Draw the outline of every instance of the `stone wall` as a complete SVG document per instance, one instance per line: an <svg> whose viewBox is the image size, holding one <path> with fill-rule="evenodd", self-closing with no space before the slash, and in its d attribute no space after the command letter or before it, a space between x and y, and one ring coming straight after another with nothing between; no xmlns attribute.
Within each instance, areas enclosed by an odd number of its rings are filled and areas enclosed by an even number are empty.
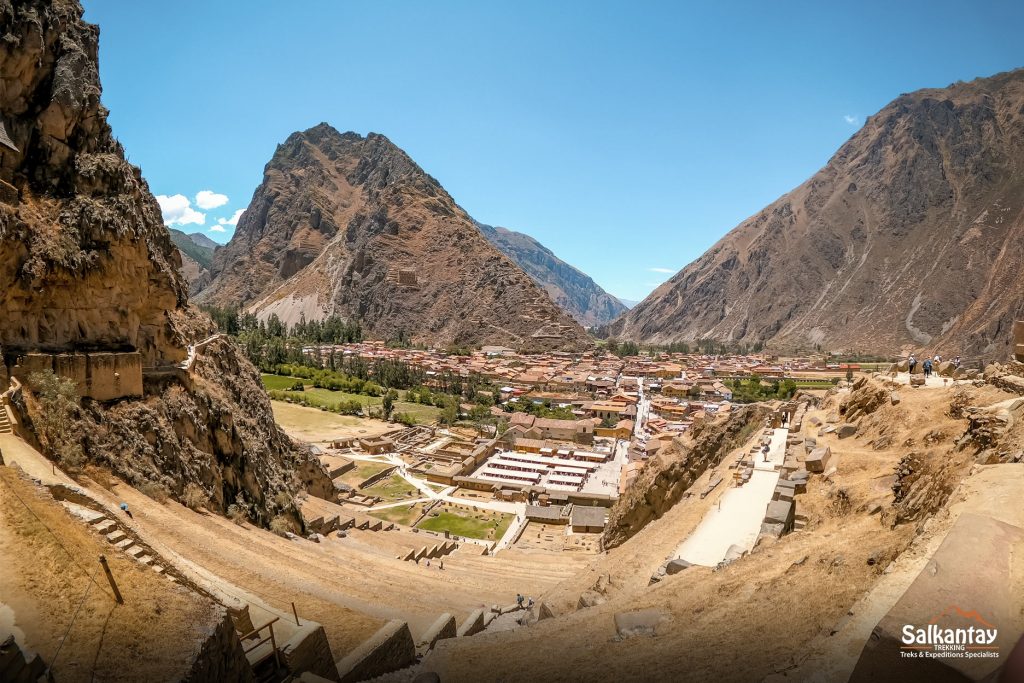
<svg viewBox="0 0 1024 683"><path fill-rule="evenodd" d="M294 674L309 672L331 681L338 681L339 677L337 667L323 626L310 622L306 622L301 629L280 648L288 671Z"/></svg>
<svg viewBox="0 0 1024 683"><path fill-rule="evenodd" d="M215 681L227 683L253 683L254 676L230 617L225 609L222 619L214 631L203 645L195 659L188 675L183 679L184 683L205 683L209 681Z"/></svg>
<svg viewBox="0 0 1024 683"><path fill-rule="evenodd" d="M16 364L8 370L11 375L26 383L31 373L48 370L77 383L80 395L102 401L109 401L129 397L142 397L143 391L142 357L138 352L98 352L94 353L66 353L60 354L28 353L18 357Z"/></svg>
<svg viewBox="0 0 1024 683"><path fill-rule="evenodd" d="M361 681L404 668L412 664L416 657L416 649L408 624L399 620L393 620L389 622L342 660L336 664L343 683Z"/></svg>

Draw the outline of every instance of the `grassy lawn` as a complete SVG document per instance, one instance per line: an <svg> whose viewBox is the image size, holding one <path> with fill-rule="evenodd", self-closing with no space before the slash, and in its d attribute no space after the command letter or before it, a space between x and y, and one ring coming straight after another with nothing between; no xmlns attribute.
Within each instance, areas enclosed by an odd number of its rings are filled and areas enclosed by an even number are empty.
<svg viewBox="0 0 1024 683"><path fill-rule="evenodd" d="M386 463L377 463L371 462L355 461L355 468L345 473L341 476L341 480L345 483L354 486L392 466Z"/></svg>
<svg viewBox="0 0 1024 683"><path fill-rule="evenodd" d="M405 506L399 506L378 510L374 510L368 511L368 514L382 520L406 526L410 526L419 516L422 512L423 504L416 504Z"/></svg>
<svg viewBox="0 0 1024 683"><path fill-rule="evenodd" d="M298 380L295 378L277 375L267 374L262 374L261 376L265 387L269 390L289 390Z"/></svg>
<svg viewBox="0 0 1024 683"><path fill-rule="evenodd" d="M307 384L304 392L294 392L297 396L302 395L314 405L336 411L340 402L354 400L360 402L363 406L378 407L382 404L382 398L325 389L313 387ZM413 417L417 423L423 424L435 421L441 413L441 409L431 406L399 400L395 402L394 413L406 413ZM299 379L296 378L270 374L263 374L262 379L265 386L268 390L287 390Z"/></svg>
<svg viewBox="0 0 1024 683"><path fill-rule="evenodd" d="M437 517L429 516L416 526L422 529L436 531L448 531L452 534L465 537L497 541L502 537L512 520L513 515L494 512L482 511L476 516L469 514L458 514L448 511L442 511ZM485 516L485 519L478 519L477 516Z"/></svg>
<svg viewBox="0 0 1024 683"><path fill-rule="evenodd" d="M392 476L379 482L373 486L361 490L361 493L368 496L375 496L380 497L386 503L412 498L419 497L419 491L400 476L396 475Z"/></svg>

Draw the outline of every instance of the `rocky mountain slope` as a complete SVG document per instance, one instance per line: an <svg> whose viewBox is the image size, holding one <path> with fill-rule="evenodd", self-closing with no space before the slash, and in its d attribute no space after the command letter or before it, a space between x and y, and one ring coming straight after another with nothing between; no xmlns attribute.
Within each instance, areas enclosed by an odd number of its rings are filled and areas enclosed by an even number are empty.
<svg viewBox="0 0 1024 683"><path fill-rule="evenodd" d="M554 253L528 235L504 228L477 223L480 230L489 241L517 264L544 289L555 303L582 325L589 326L603 325L610 322L627 310L620 301L606 292L584 273L558 258Z"/></svg>
<svg viewBox="0 0 1024 683"><path fill-rule="evenodd" d="M181 273L188 283L191 293L195 294L209 283L211 266L216 243L200 233L187 234L175 229L169 229L171 239L179 252L182 263Z"/></svg>
<svg viewBox="0 0 1024 683"><path fill-rule="evenodd" d="M160 209L138 169L128 163L107 122L98 75L98 27L82 22L82 8L76 0L0 1L0 22L6 34L0 45L0 115L10 140L0 142L0 331L2 388L6 390L8 370L26 382L24 394L14 394L22 425L51 453L77 445L88 461L104 465L134 485L152 484L180 497L187 485L197 485L219 511L237 501L260 521L281 513L297 517L290 500L305 478L312 487L329 481L274 423L270 405L255 369L231 343L208 343L185 380L175 367L188 357L188 346L209 333L212 323L187 303L187 286L179 272L180 258L161 219ZM43 412L25 367L54 367L85 393L85 353L92 354L97 368L102 358L139 353L146 395L123 394L117 401L76 400L67 413L69 423L57 424ZM51 443L57 431L61 444Z"/></svg>
<svg viewBox="0 0 1024 683"><path fill-rule="evenodd" d="M660 343L706 337L722 340L767 341L771 347L841 349L894 353L907 348L1005 357L1010 322L1024 310L1024 127L1024 69L901 96L873 116L813 177L731 231L704 255L670 279L610 328L614 336Z"/></svg>
<svg viewBox="0 0 1024 683"><path fill-rule="evenodd" d="M264 316L275 314L288 323L334 315L358 319L369 336L388 339L401 337L427 344L502 344L524 349L581 348L590 344L583 328L561 311L532 279L484 238L472 221L438 183L384 136L341 133L324 123L305 131L292 134L276 151L230 242L214 255L212 284L201 292L196 300L217 305L242 305Z"/></svg>

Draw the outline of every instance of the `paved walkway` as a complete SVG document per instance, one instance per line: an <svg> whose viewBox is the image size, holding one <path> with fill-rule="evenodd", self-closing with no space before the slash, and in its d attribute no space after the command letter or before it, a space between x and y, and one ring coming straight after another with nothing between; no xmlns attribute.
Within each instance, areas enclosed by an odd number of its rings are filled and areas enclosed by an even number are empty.
<svg viewBox="0 0 1024 683"><path fill-rule="evenodd" d="M927 378L924 388L941 388L961 384L970 383L970 380L954 380L950 378L943 377L933 374ZM909 385L910 374L906 372L899 372L895 378L886 375L886 378L903 385Z"/></svg>
<svg viewBox="0 0 1024 683"><path fill-rule="evenodd" d="M730 547L734 545L748 551L752 549L760 532L762 522L780 475L776 468L784 462L788 428L774 429L770 442L770 450L767 463L762 461L762 456L758 455L750 481L742 486L731 488L722 495L718 505L708 513L697 528L679 547L673 557L683 559L690 563L705 566L715 566L724 559Z"/></svg>

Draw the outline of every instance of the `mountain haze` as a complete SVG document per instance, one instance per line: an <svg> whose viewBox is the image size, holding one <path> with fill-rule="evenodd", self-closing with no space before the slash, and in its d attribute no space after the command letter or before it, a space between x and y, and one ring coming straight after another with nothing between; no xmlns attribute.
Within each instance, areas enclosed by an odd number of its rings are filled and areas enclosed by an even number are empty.
<svg viewBox="0 0 1024 683"><path fill-rule="evenodd" d="M516 263L546 291L552 300L579 323L586 326L602 325L610 322L628 309L620 301L606 292L587 275L560 259L546 247L528 235L504 228L477 223L478 227L487 239Z"/></svg>
<svg viewBox="0 0 1024 683"><path fill-rule="evenodd" d="M932 349L945 353L997 353L1007 343L1011 321L1022 312L1024 284L1024 69L900 96L867 121L815 176L732 230L700 258L683 269L610 327L613 336L656 343L707 338L748 342L763 341L778 349L856 350L892 353L907 349Z"/></svg>
<svg viewBox="0 0 1024 683"><path fill-rule="evenodd" d="M215 253L212 266L213 282L197 296L201 302L224 306L241 305L265 318L274 313L287 323L336 316L358 319L371 338L403 338L426 344L501 344L523 349L581 349L591 344L586 332L559 308L525 272L485 239L473 222L438 183L382 134L341 133L324 123L305 131L293 133L276 151L265 169L264 178L229 243Z"/></svg>

